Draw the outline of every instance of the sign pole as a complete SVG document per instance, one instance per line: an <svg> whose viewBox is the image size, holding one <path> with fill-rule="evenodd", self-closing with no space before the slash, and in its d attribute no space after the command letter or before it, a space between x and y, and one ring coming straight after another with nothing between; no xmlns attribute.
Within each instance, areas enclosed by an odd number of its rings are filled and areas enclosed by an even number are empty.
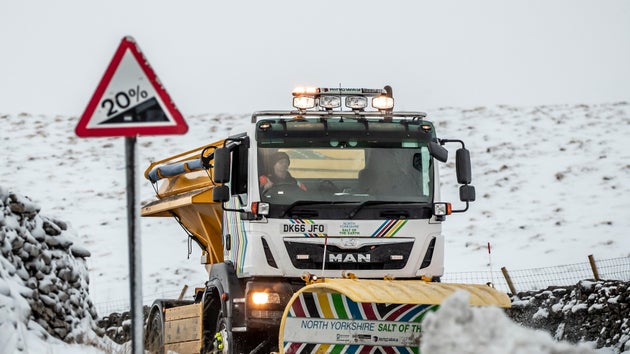
<svg viewBox="0 0 630 354"><path fill-rule="evenodd" d="M136 157L136 139L140 135L186 134L188 127L182 115L178 110L135 41L131 36L126 36L122 40L75 129L78 137L102 137L125 136L127 206L130 298L132 354L143 354L144 339L143 334L144 317L142 292L140 224L138 215L139 205L137 195L139 184L135 179Z"/></svg>
<svg viewBox="0 0 630 354"><path fill-rule="evenodd" d="M127 208L129 261L130 269L130 301L132 354L143 354L143 314L142 291L141 258L139 224L137 214L137 193L135 173L136 161L136 144L137 138L127 136L125 140L126 170Z"/></svg>

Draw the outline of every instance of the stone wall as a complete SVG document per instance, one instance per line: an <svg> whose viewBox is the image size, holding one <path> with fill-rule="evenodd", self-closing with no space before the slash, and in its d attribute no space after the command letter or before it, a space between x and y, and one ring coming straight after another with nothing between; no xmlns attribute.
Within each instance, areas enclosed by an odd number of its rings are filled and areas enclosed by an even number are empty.
<svg viewBox="0 0 630 354"><path fill-rule="evenodd" d="M555 339L573 342L596 342L597 348L606 347L615 348L622 352L630 349L630 291L628 282L609 280L594 281L584 280L573 286L561 287L550 287L542 291L522 292L512 298L512 308L507 310L508 315L515 321L525 326L545 330L552 334Z"/></svg>
<svg viewBox="0 0 630 354"><path fill-rule="evenodd" d="M41 215L39 206L26 197L18 195L0 187L0 317L10 320L17 329L17 321L24 323L30 329L40 330L42 336L50 335L66 342L81 342L86 330L99 330L95 323L97 316L95 308L90 298L88 289L89 279L85 259L90 256L90 251L74 243L75 236L63 221Z"/></svg>

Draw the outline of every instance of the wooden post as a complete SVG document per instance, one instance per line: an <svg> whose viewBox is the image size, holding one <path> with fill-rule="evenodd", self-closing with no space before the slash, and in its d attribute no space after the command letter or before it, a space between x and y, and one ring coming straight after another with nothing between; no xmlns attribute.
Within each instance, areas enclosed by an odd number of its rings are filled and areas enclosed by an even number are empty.
<svg viewBox="0 0 630 354"><path fill-rule="evenodd" d="M184 287L182 289L178 298L178 300L182 300L183 299L186 292L188 288L188 285L184 285Z"/></svg>
<svg viewBox="0 0 630 354"><path fill-rule="evenodd" d="M599 281L600 279L598 272L598 271L593 255L589 255L588 257L593 274L596 281Z"/></svg>
<svg viewBox="0 0 630 354"><path fill-rule="evenodd" d="M516 295L516 290L514 286L506 268L507 267L502 267L501 270L509 288L512 294L512 295Z"/></svg>

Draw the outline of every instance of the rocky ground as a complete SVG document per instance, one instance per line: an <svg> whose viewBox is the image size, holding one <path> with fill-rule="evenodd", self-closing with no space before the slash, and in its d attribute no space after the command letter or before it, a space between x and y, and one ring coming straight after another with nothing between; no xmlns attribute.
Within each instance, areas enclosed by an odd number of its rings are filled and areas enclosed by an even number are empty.
<svg viewBox="0 0 630 354"><path fill-rule="evenodd" d="M98 319L97 326L110 338L115 342L119 344L122 344L131 340L131 320L130 311L124 312L115 312ZM150 309L148 306L144 306L144 320L146 321Z"/></svg>
<svg viewBox="0 0 630 354"><path fill-rule="evenodd" d="M573 286L565 287L550 287L541 291L522 292L512 298L512 308L507 310L507 314L515 321L525 326L544 330L548 332L558 340L565 340L571 342L595 342L597 348L610 347L615 348L621 352L630 350L630 283L611 280L594 281L590 280L584 280Z"/></svg>
<svg viewBox="0 0 630 354"><path fill-rule="evenodd" d="M526 327L543 330L550 333L556 340L574 343L583 342L593 342L597 348L607 347L613 348L618 352L630 351L630 283L626 282L607 280L598 281L584 280L573 286L561 287L551 287L538 291L523 292L512 297L512 308L506 310L506 314L514 321ZM98 320L97 324L111 339L120 344L130 340L130 320L129 312L113 313ZM149 308L145 307L145 319Z"/></svg>

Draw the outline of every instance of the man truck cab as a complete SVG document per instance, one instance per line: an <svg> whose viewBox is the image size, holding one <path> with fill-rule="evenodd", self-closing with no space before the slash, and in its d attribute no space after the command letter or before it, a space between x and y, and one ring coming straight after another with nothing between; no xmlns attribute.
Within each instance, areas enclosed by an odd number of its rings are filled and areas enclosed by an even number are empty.
<svg viewBox="0 0 630 354"><path fill-rule="evenodd" d="M293 353L369 351L376 347L385 352L417 352L421 320L425 313L435 309L445 297L460 288L472 293L472 304L510 306L508 297L484 285L444 284L438 282L444 271L444 240L440 225L451 212L464 212L475 198L469 155L462 141L437 138L434 126L423 112L395 112L391 88L378 89L352 88L300 88L293 91L293 110L255 112L246 131L151 164L144 174L156 187L157 200L143 207L142 216L174 216L203 250L203 258L210 280L189 301L157 300L151 309L147 331L147 348L159 352L170 349L182 352L279 352ZM455 210L440 198L438 164L449 158L444 143L460 144L456 154L457 179L464 208ZM286 175L271 186L261 177L269 177L281 156ZM393 333L382 328L400 328Z"/></svg>

